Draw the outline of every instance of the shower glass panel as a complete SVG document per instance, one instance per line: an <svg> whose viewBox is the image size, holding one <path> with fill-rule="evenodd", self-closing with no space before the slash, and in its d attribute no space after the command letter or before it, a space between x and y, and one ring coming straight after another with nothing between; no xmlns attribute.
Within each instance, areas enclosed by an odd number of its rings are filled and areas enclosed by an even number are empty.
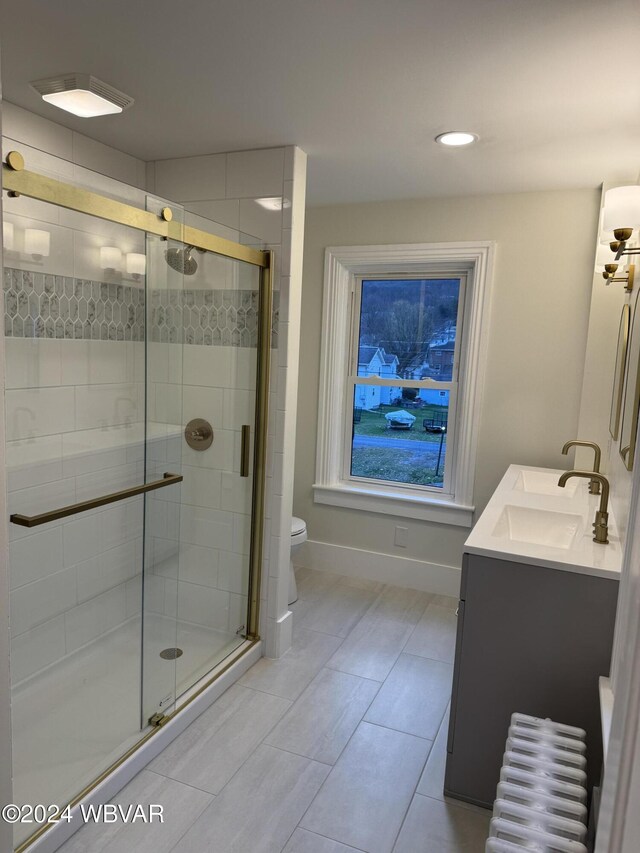
<svg viewBox="0 0 640 853"><path fill-rule="evenodd" d="M145 253L144 233L35 200L5 198L5 220L13 225L14 247L4 256L7 457L10 513L32 516L143 484L145 472L144 316L145 284L122 271L126 252ZM139 689L141 661L140 619L135 616L142 580L144 497L140 495L31 527L10 523L11 641L14 800L19 804L65 803L103 771L140 737ZM34 825L16 825L17 843L33 832Z"/></svg>
<svg viewBox="0 0 640 853"><path fill-rule="evenodd" d="M147 496L145 536L143 679L142 723L171 711L177 698L242 644L246 633L252 491L251 451L255 412L259 268L208 252L186 249L183 244L147 236L148 278L147 335L147 479L156 480L166 472L180 472L185 478L179 487L160 490ZM202 420L211 426L213 436L210 445L203 432ZM149 199L148 209L158 210L166 203Z"/></svg>
<svg viewBox="0 0 640 853"><path fill-rule="evenodd" d="M142 673L140 723L142 729L155 714L169 714L175 709L178 638L178 623L176 611L177 577L176 566L180 548L180 512L182 483L177 487L148 494L145 504L144 564L141 606L142 612ZM182 293L182 274L170 268L166 261L169 252L180 252L181 244L147 234L146 247L147 271L146 336L146 435L145 480L154 481L169 473L181 473L182 459L182 340L178 337L170 343L153 332L159 318L155 307L161 296L172 290L177 294ZM161 207L148 198L146 207L159 214ZM172 205L173 216L182 218L182 212Z"/></svg>
<svg viewBox="0 0 640 853"><path fill-rule="evenodd" d="M244 644L247 633L252 517L260 278L260 267L197 249L186 255L184 243L24 196L5 196L4 215L12 241L4 252L4 322L6 357L6 450L10 511L11 647L14 802L68 804L178 705L190 689ZM166 203L83 170L80 181L156 214ZM28 527L35 515L111 496L110 501ZM17 824L14 843L21 845L38 825ZM206 442L195 418L211 424L213 441ZM120 491L148 486L154 490L123 498ZM181 223L185 212L171 202L174 223ZM218 226L198 218L197 227L215 233Z"/></svg>

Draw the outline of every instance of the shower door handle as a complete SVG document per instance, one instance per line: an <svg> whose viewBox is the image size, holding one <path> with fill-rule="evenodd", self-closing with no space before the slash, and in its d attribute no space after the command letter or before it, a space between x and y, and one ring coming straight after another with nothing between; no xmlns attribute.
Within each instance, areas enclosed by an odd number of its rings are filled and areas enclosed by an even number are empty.
<svg viewBox="0 0 640 853"><path fill-rule="evenodd" d="M241 449L240 472L240 477L249 477L250 457L250 425L243 425L241 429Z"/></svg>
<svg viewBox="0 0 640 853"><path fill-rule="evenodd" d="M17 514L10 515L10 521L14 524L29 528L44 524L109 504L168 486L182 481L184 476L177 474L165 473L161 479L105 495L101 497L66 506L55 510L32 516Z"/></svg>

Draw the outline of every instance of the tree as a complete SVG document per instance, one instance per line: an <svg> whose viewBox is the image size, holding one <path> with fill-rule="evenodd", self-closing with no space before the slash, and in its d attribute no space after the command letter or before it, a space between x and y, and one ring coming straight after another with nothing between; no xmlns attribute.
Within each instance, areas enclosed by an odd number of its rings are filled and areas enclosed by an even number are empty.
<svg viewBox="0 0 640 853"><path fill-rule="evenodd" d="M416 357L426 352L436 327L436 318L441 321L441 299L435 299L426 281L414 282L393 282L404 285L403 289L389 288L385 291L380 286L386 282L366 282L367 285L376 284L377 288L373 292L363 293L360 326L360 344L383 347L386 354L398 356L398 374L404 377L409 366Z"/></svg>

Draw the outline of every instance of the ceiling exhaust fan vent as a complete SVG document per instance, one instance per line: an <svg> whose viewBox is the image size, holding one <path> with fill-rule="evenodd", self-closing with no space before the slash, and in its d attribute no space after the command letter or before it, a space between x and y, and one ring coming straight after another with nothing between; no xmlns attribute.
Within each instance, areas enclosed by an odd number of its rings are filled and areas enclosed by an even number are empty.
<svg viewBox="0 0 640 853"><path fill-rule="evenodd" d="M30 82L32 88L43 97L60 93L81 90L89 92L117 106L119 111L123 111L128 108L134 103L134 99L112 86L89 74L71 73L62 74Z"/></svg>

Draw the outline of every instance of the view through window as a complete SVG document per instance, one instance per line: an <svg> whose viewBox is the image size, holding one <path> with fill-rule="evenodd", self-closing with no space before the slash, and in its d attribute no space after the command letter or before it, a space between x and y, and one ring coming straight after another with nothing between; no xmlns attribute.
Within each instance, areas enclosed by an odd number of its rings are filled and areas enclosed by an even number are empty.
<svg viewBox="0 0 640 853"><path fill-rule="evenodd" d="M348 476L445 491L450 479L451 462L449 448L453 448L455 402L457 387L463 294L462 278L404 278L362 279L357 284L354 317L353 349L350 382L353 394L353 408L347 428L350 435Z"/></svg>

